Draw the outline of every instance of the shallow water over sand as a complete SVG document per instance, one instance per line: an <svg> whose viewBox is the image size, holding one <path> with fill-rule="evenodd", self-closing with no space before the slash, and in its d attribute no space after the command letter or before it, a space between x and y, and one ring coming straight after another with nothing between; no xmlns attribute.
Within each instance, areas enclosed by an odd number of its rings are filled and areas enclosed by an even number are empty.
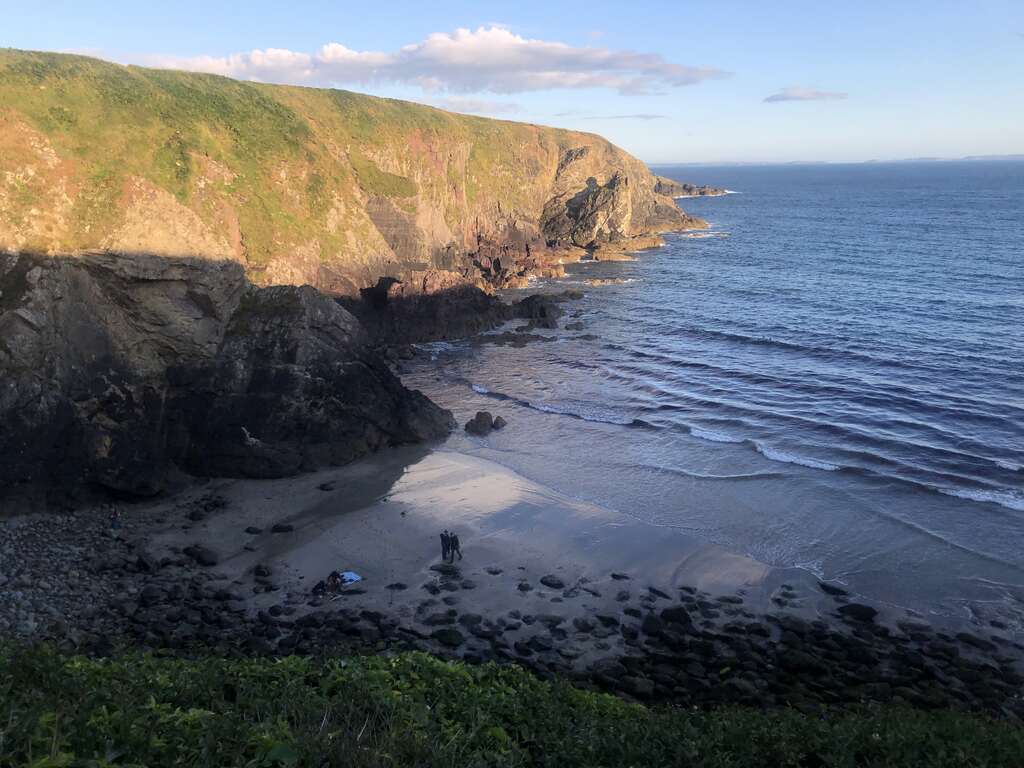
<svg viewBox="0 0 1024 768"><path fill-rule="evenodd" d="M450 447L493 460L559 492L646 523L652 539L648 557L658 557L657 538L677 530L774 566L804 568L875 599L927 612L1000 619L1020 626L1024 602L1024 270L1024 165L953 164L937 166L688 169L670 176L737 189L741 194L682 201L686 209L713 222L709 237L672 236L667 247L641 255L636 262L572 265L569 279L541 289L582 288L586 298L565 307L583 330L548 332L555 340L518 348L471 344L433 345L436 362L419 362L406 380L466 420L479 408L504 414L511 426L484 439L454 436Z"/></svg>

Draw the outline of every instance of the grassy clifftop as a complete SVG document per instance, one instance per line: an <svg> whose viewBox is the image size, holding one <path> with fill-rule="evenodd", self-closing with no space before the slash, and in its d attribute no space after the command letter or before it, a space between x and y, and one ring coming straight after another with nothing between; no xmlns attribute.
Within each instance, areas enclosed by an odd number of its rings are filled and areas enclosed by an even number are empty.
<svg viewBox="0 0 1024 768"><path fill-rule="evenodd" d="M618 174L631 180L628 201L615 213L614 227L627 237L657 229L655 210L666 202L654 193L653 178L640 162L595 135L453 114L421 105L339 91L242 82L211 75L127 67L79 56L6 50L0 50L0 248L67 253L91 248L231 258L243 262L254 279L265 282L304 282L349 289L399 265L437 264L471 248L482 237L500 240L511 227L538 236L546 204L571 197L591 183L604 184Z"/></svg>
<svg viewBox="0 0 1024 768"><path fill-rule="evenodd" d="M657 710L538 679L518 667L474 666L445 662L422 654L317 661L305 658L228 660L213 658L193 661L132 655L107 661L68 657L42 650L18 651L0 648L0 701L5 702L0 728L0 765L65 766L71 765L401 766L784 766L853 768L857 766L1017 766L1024 749L1024 731L1014 724L948 711L930 713L895 707L803 714L790 709L771 712L737 708L713 710Z"/></svg>

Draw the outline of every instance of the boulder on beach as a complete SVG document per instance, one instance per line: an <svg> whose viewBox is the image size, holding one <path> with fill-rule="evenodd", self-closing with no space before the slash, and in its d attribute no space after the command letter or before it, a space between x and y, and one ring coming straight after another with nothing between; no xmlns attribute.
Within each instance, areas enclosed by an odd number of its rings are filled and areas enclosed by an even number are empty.
<svg viewBox="0 0 1024 768"><path fill-rule="evenodd" d="M434 631L431 636L440 643L451 648L456 648L463 644L465 640L464 635L455 628L448 627Z"/></svg>
<svg viewBox="0 0 1024 768"><path fill-rule="evenodd" d="M869 622L873 621L879 611L869 606L857 603L851 603L842 606L838 609L838 613L845 618L861 622Z"/></svg>
<svg viewBox="0 0 1024 768"><path fill-rule="evenodd" d="M540 583L545 586L552 589L563 589L565 586L564 582L559 578L553 574L549 574L544 576L540 579Z"/></svg>
<svg viewBox="0 0 1024 768"><path fill-rule="evenodd" d="M196 544L183 550L184 554L191 558L200 565L209 567L219 564L219 555L214 551L204 546Z"/></svg>
<svg viewBox="0 0 1024 768"><path fill-rule="evenodd" d="M479 411L474 417L465 424L465 431L470 434L478 436L486 436L495 428L493 416L488 412L484 411Z"/></svg>

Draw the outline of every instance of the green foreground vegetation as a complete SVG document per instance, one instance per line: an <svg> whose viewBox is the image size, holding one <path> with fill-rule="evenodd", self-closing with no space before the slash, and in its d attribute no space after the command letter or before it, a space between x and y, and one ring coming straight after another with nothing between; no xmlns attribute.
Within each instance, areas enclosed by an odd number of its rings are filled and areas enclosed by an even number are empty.
<svg viewBox="0 0 1024 768"><path fill-rule="evenodd" d="M1024 728L978 716L949 712L925 712L890 707L807 715L793 711L652 709L558 683L546 683L518 667L471 666L439 660L424 654L320 660L307 658L185 659L130 653L107 661L60 654L51 648L0 649L0 766L527 766L971 766L1018 766L1024 764Z"/></svg>

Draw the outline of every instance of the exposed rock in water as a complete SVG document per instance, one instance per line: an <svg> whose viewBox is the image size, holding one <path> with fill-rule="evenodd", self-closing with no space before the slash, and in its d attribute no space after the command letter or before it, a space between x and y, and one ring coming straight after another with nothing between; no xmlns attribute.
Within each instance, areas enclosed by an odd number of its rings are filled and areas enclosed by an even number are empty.
<svg viewBox="0 0 1024 768"><path fill-rule="evenodd" d="M361 290L359 298L338 298L339 303L357 317L375 343L383 345L401 345L427 341L461 339L489 330L507 321L519 318L529 321L523 329L558 328L557 321L563 313L559 303L582 298L582 293L569 291L558 294L537 294L508 305L491 293L489 287L483 284L466 284L454 273L435 273L423 273L416 282L403 282L391 277L380 278L375 286ZM506 335L508 341L548 338L517 333ZM498 342L507 340L487 335L481 339Z"/></svg>
<svg viewBox="0 0 1024 768"><path fill-rule="evenodd" d="M162 492L176 470L205 475L272 477L289 475L323 464L340 464L386 446L441 437L453 426L452 416L419 393L405 389L379 356L371 351L358 320L337 303L308 286L255 288L238 264L197 259L97 253L71 258L0 254L0 372L5 385L0 392L0 494L31 486L69 490L92 485L123 494L146 496Z"/></svg>
<svg viewBox="0 0 1024 768"><path fill-rule="evenodd" d="M478 436L485 436L491 432L494 427L494 421L492 416L489 412L483 411L479 411L473 418L466 423L465 428L465 432Z"/></svg>
<svg viewBox="0 0 1024 768"><path fill-rule="evenodd" d="M663 176L655 176L655 193L672 197L720 196L727 194L727 190L705 185L696 185L678 182Z"/></svg>
<svg viewBox="0 0 1024 768"><path fill-rule="evenodd" d="M564 313L552 297L540 294L536 294L521 300L515 307L515 316L529 320L531 326L551 329L558 328L558 321Z"/></svg>

